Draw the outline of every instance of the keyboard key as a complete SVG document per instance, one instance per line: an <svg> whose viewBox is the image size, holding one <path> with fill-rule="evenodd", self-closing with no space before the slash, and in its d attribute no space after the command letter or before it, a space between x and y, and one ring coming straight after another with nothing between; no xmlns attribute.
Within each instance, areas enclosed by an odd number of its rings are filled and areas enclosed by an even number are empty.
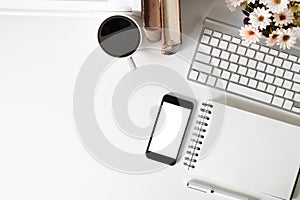
<svg viewBox="0 0 300 200"><path fill-rule="evenodd" d="M219 56L223 59L227 60L229 57L230 53L226 51L222 51L221 56Z"/></svg>
<svg viewBox="0 0 300 200"><path fill-rule="evenodd" d="M228 81L226 81L222 79L218 79L216 85L217 88L224 89L227 87Z"/></svg>
<svg viewBox="0 0 300 200"><path fill-rule="evenodd" d="M220 77L221 76L222 70L218 68L214 68L212 74L217 77Z"/></svg>
<svg viewBox="0 0 300 200"><path fill-rule="evenodd" d="M284 99L276 96L273 98L272 104L273 104L280 107L282 106Z"/></svg>
<svg viewBox="0 0 300 200"><path fill-rule="evenodd" d="M240 81L239 82L243 85L247 85L248 84L249 78L245 77L246 76L241 76Z"/></svg>
<svg viewBox="0 0 300 200"><path fill-rule="evenodd" d="M267 47L261 46L260 51L264 53L268 53L270 49Z"/></svg>
<svg viewBox="0 0 300 200"><path fill-rule="evenodd" d="M231 54L229 60L232 62L236 63L238 61L239 57L239 56L235 54Z"/></svg>
<svg viewBox="0 0 300 200"><path fill-rule="evenodd" d="M282 79L278 77L276 77L274 81L274 84L277 86L282 86L283 82L283 79Z"/></svg>
<svg viewBox="0 0 300 200"><path fill-rule="evenodd" d="M244 47L249 47L250 45L250 43L244 40L242 40L241 45L246 46Z"/></svg>
<svg viewBox="0 0 300 200"><path fill-rule="evenodd" d="M205 83L207 79L208 75L204 73L200 73L199 78L198 76L198 81L202 83Z"/></svg>
<svg viewBox="0 0 300 200"><path fill-rule="evenodd" d="M285 95L284 93L284 97L288 99L292 99L294 95L294 92L286 90Z"/></svg>
<svg viewBox="0 0 300 200"><path fill-rule="evenodd" d="M216 58L212 58L211 63L213 66L219 67L220 61L220 59Z"/></svg>
<svg viewBox="0 0 300 200"><path fill-rule="evenodd" d="M284 108L290 110L292 108L293 104L293 102L289 100L285 100L283 107Z"/></svg>
<svg viewBox="0 0 300 200"><path fill-rule="evenodd" d="M255 56L255 58L256 60L263 61L263 60L265 56L266 55L260 52L257 52Z"/></svg>
<svg viewBox="0 0 300 200"><path fill-rule="evenodd" d="M275 67L271 65L267 65L266 69L266 73L267 72L271 74L273 74L275 69Z"/></svg>
<svg viewBox="0 0 300 200"><path fill-rule="evenodd" d="M232 74L230 78L230 80L234 82L238 82L240 77L240 76L236 74Z"/></svg>
<svg viewBox="0 0 300 200"><path fill-rule="evenodd" d="M196 60L199 61L206 63L210 63L211 57L211 56L201 53L197 53L196 56Z"/></svg>
<svg viewBox="0 0 300 200"><path fill-rule="evenodd" d="M221 38L222 34L222 33L215 31L214 30L213 36L219 38Z"/></svg>
<svg viewBox="0 0 300 200"><path fill-rule="evenodd" d="M296 82L300 83L300 74L294 74L293 80Z"/></svg>
<svg viewBox="0 0 300 200"><path fill-rule="evenodd" d="M300 91L300 84L296 83L294 83L292 89L294 91L299 93Z"/></svg>
<svg viewBox="0 0 300 200"><path fill-rule="evenodd" d="M293 72L286 70L284 74L284 78L289 79L291 79L293 76Z"/></svg>
<svg viewBox="0 0 300 200"><path fill-rule="evenodd" d="M257 61L253 60L249 60L247 66L253 68L255 68L257 64Z"/></svg>
<svg viewBox="0 0 300 200"><path fill-rule="evenodd" d="M224 69L227 69L229 65L229 62L222 60L220 64L220 67Z"/></svg>
<svg viewBox="0 0 300 200"><path fill-rule="evenodd" d="M223 34L222 39L229 41L231 40L231 36L226 34Z"/></svg>
<svg viewBox="0 0 300 200"><path fill-rule="evenodd" d="M300 108L298 107L292 107L292 111L296 113L300 114Z"/></svg>
<svg viewBox="0 0 300 200"><path fill-rule="evenodd" d="M237 48L237 45L230 43L228 47L228 50L232 52L236 52Z"/></svg>
<svg viewBox="0 0 300 200"><path fill-rule="evenodd" d="M275 94L279 96L283 96L283 95L285 91L283 88L277 87L279 88L276 88Z"/></svg>
<svg viewBox="0 0 300 200"><path fill-rule="evenodd" d="M293 112L300 113L300 108L296 107L293 107L292 110Z"/></svg>
<svg viewBox="0 0 300 200"><path fill-rule="evenodd" d="M267 63L272 64L274 59L274 56L268 55L266 55L264 61Z"/></svg>
<svg viewBox="0 0 300 200"><path fill-rule="evenodd" d="M216 57L219 57L221 52L222 51L216 48L214 48L212 52L212 55Z"/></svg>
<svg viewBox="0 0 300 200"><path fill-rule="evenodd" d="M272 85L268 85L266 91L273 94L275 91L276 87Z"/></svg>
<svg viewBox="0 0 300 200"><path fill-rule="evenodd" d="M265 74L261 72L257 72L256 77L256 79L260 80L264 80L265 76Z"/></svg>
<svg viewBox="0 0 300 200"><path fill-rule="evenodd" d="M219 44L219 48L226 50L228 46L228 42L224 41L221 41Z"/></svg>
<svg viewBox="0 0 300 200"><path fill-rule="evenodd" d="M230 63L229 68L228 67L229 71L234 72L236 72L238 68L238 65L234 64L235 63Z"/></svg>
<svg viewBox="0 0 300 200"><path fill-rule="evenodd" d="M283 59L279 58L275 58L273 64L276 66L281 67L283 62Z"/></svg>
<svg viewBox="0 0 300 200"><path fill-rule="evenodd" d="M265 81L268 83L273 83L274 79L274 76L267 74L269 75L266 75Z"/></svg>
<svg viewBox="0 0 300 200"><path fill-rule="evenodd" d="M199 72L195 70L191 70L189 77L190 79L195 80L199 77L198 76Z"/></svg>
<svg viewBox="0 0 300 200"><path fill-rule="evenodd" d="M225 70L223 70L221 77L225 79L229 79L231 73Z"/></svg>
<svg viewBox="0 0 300 200"><path fill-rule="evenodd" d="M211 35L213 31L211 29L205 28L204 31L205 34Z"/></svg>
<svg viewBox="0 0 300 200"><path fill-rule="evenodd" d="M259 82L257 88L258 89L264 91L266 90L267 84L263 82Z"/></svg>
<svg viewBox="0 0 300 200"><path fill-rule="evenodd" d="M300 94L295 93L294 98L294 100L300 102Z"/></svg>
<svg viewBox="0 0 300 200"><path fill-rule="evenodd" d="M219 43L219 39L213 38L212 37L210 41L210 45L213 45L211 46L217 47Z"/></svg>
<svg viewBox="0 0 300 200"><path fill-rule="evenodd" d="M258 63L256 68L261 71L265 71L266 65L265 63L260 62Z"/></svg>
<svg viewBox="0 0 300 200"><path fill-rule="evenodd" d="M242 56L241 56L238 62L238 63L242 65L246 65L248 61L248 58L246 58Z"/></svg>
<svg viewBox="0 0 300 200"><path fill-rule="evenodd" d="M283 87L286 89L291 89L292 85L292 82L287 80L284 80Z"/></svg>
<svg viewBox="0 0 300 200"><path fill-rule="evenodd" d="M299 73L300 71L300 65L296 63L293 63L292 68L291 67L292 71L296 71L294 72Z"/></svg>
<svg viewBox="0 0 300 200"><path fill-rule="evenodd" d="M206 35L203 35L201 41L202 42L200 43L209 44L210 37Z"/></svg>
<svg viewBox="0 0 300 200"><path fill-rule="evenodd" d="M241 39L234 37L233 36L232 41L233 43L240 44L241 43Z"/></svg>
<svg viewBox="0 0 300 200"><path fill-rule="evenodd" d="M240 66L238 70L238 73L242 75L245 75L247 71L247 68L242 66Z"/></svg>
<svg viewBox="0 0 300 200"><path fill-rule="evenodd" d="M256 74L256 71L252 69L248 69L247 73L247 77L248 75L249 77L254 78Z"/></svg>
<svg viewBox="0 0 300 200"><path fill-rule="evenodd" d="M255 54L255 51L251 49L248 49L246 53L246 57L247 56L251 58L253 58Z"/></svg>
<svg viewBox="0 0 300 200"><path fill-rule="evenodd" d="M288 59L294 62L298 61L297 60L297 57L292 55L289 55Z"/></svg>
<svg viewBox="0 0 300 200"><path fill-rule="evenodd" d="M201 72L205 72L204 73L210 74L212 70L212 66L204 64L205 63L194 62L194 64L193 68Z"/></svg>
<svg viewBox="0 0 300 200"><path fill-rule="evenodd" d="M250 79L250 80L248 85L253 88L256 88L257 87L258 81L253 79Z"/></svg>
<svg viewBox="0 0 300 200"><path fill-rule="evenodd" d="M246 48L241 46L238 46L237 53L241 55L244 55L246 51Z"/></svg>
<svg viewBox="0 0 300 200"><path fill-rule="evenodd" d="M292 111L298 113L300 113L300 108L298 107L292 107Z"/></svg>
<svg viewBox="0 0 300 200"><path fill-rule="evenodd" d="M204 44L200 44L199 47L198 51L208 54L212 53L211 52L211 49L213 49L209 46Z"/></svg>
<svg viewBox="0 0 300 200"><path fill-rule="evenodd" d="M284 59L287 59L288 55L288 54L281 52L280 52L278 56Z"/></svg>
<svg viewBox="0 0 300 200"><path fill-rule="evenodd" d="M259 49L259 45L252 43L250 46L252 49L257 50Z"/></svg>
<svg viewBox="0 0 300 200"><path fill-rule="evenodd" d="M207 82L208 85L214 86L216 82L216 77L210 76L209 75Z"/></svg>
<svg viewBox="0 0 300 200"><path fill-rule="evenodd" d="M230 82L229 84L228 82L228 90L234 93L243 95L244 96L261 101L266 103L270 103L272 98L272 95L253 89Z"/></svg>
<svg viewBox="0 0 300 200"><path fill-rule="evenodd" d="M286 69L291 69L292 63L290 61L286 61L286 59L283 63L282 67Z"/></svg>
<svg viewBox="0 0 300 200"><path fill-rule="evenodd" d="M278 52L279 53L277 50L271 49L269 53L272 55L276 56L274 57L278 56Z"/></svg>
<svg viewBox="0 0 300 200"><path fill-rule="evenodd" d="M284 72L284 70L280 68L276 68L275 73L275 75L280 76L280 77L283 76Z"/></svg>

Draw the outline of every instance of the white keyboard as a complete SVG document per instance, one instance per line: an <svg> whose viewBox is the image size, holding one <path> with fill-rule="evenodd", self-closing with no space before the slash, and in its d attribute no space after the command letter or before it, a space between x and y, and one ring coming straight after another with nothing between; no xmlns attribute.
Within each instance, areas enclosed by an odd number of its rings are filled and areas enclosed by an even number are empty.
<svg viewBox="0 0 300 200"><path fill-rule="evenodd" d="M194 82L218 89L229 93L243 97L278 108L295 114L300 115L300 57L299 59L300 52L295 50L285 51L268 47L262 44L248 44L240 39L238 28L215 21L211 19L206 19L205 24L200 37L195 55L188 74L188 79Z"/></svg>

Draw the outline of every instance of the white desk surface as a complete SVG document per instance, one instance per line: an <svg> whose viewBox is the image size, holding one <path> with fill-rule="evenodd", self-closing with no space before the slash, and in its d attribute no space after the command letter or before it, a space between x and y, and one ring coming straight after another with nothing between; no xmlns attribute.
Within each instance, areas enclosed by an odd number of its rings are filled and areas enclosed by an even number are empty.
<svg viewBox="0 0 300 200"><path fill-rule="evenodd" d="M187 199L218 200L217 198L204 195L186 188L186 174L180 163L174 167L170 167L158 172L142 175L134 175L117 172L106 167L96 161L83 147L76 132L73 117L73 93L75 80L83 63L91 53L98 45L96 34L101 21L111 13L76 14L50 13L10 13L4 11L0 13L0 119L0 199L10 200L23 199L37 200L70 199L76 200L89 199L108 199L112 200L123 199L143 199L147 200L160 199ZM197 8L191 1L183 3L183 31L193 37L197 39L203 17L209 13L210 4L202 2ZM177 70L185 76L189 66L187 65ZM187 54L191 53L183 46L182 51ZM206 1L212 3L216 1ZM299 193L297 199L300 199Z"/></svg>

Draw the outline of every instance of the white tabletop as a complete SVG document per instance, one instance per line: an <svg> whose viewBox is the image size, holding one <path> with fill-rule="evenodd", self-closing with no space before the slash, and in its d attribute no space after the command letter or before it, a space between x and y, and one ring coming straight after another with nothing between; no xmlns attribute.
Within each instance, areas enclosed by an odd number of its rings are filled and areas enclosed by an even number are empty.
<svg viewBox="0 0 300 200"><path fill-rule="evenodd" d="M0 117L1 124L0 129L0 199L12 200L21 199L71 199L75 200L88 199L143 199L147 200L160 199L190 199L217 200L222 198L212 197L187 189L186 185L187 177L182 165L178 164L174 167L169 167L156 172L137 175L116 171L98 162L84 147L77 132L73 114L73 98L74 86L79 72L83 64L94 50L98 47L96 35L101 21L113 13L43 13L11 12L1 11L0 16ZM182 59L177 57L166 58L154 52L158 59L150 61L161 65L162 59L167 65L176 59L183 63L185 59L190 60L192 56L192 47L197 44L192 39L197 39L203 18L207 14L215 1L206 1L212 4L199 3L195 4L183 2L183 32L191 37L187 39L181 50ZM135 55L137 64L142 65L152 59L151 54L141 52ZM189 66L187 61L186 64L172 66L176 72L180 73L185 77ZM139 151L131 148L127 151ZM124 72L127 68L123 68L120 73ZM153 47L160 47L158 43ZM200 96L198 100L205 97ZM297 199L300 199L299 193Z"/></svg>

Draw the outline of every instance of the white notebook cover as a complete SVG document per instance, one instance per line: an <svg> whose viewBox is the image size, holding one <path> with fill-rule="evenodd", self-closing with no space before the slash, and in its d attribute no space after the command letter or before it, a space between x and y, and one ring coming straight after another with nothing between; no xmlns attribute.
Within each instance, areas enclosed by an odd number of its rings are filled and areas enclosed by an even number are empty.
<svg viewBox="0 0 300 200"><path fill-rule="evenodd" d="M195 168L187 167L189 172L193 175L193 178L201 180L213 180L229 187L241 188L246 191L262 193L274 197L286 199L290 199L298 172L300 165L300 127L295 126L241 110L216 103L212 103L213 107L211 116L207 127L207 132L204 133L203 144L199 146L200 148L198 157L193 157L198 161L194 164ZM204 155L200 152L209 147L205 147L206 141L213 148ZM213 127L222 122L221 131L216 138L216 128ZM212 144L210 136L215 140L214 144ZM220 117L224 118L223 122Z"/></svg>

